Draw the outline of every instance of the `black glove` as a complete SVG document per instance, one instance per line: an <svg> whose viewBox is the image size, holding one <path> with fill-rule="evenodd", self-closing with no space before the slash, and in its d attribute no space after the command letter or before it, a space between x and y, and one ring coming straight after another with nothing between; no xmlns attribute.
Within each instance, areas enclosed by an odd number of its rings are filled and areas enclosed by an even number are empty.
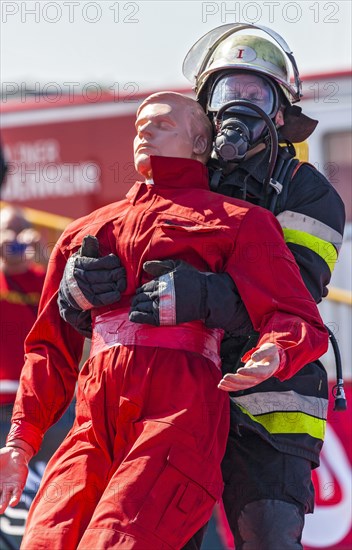
<svg viewBox="0 0 352 550"><path fill-rule="evenodd" d="M125 269L121 264L120 260L116 255L110 254L99 258L99 243L96 237L88 235L84 237L82 245L79 251L71 256L68 261L60 285L60 292L62 299L61 303L67 303L67 305L78 310L89 310L93 308L111 304L120 300L121 294L126 288L126 274Z"/></svg>
<svg viewBox="0 0 352 550"><path fill-rule="evenodd" d="M99 258L99 243L97 238L87 235L83 240L80 250L68 260L60 285L58 296L58 306L61 317L70 324L80 333L86 337L92 337L92 326L90 310L94 307L106 305L119 301L121 294L126 288L126 275L125 270L117 256L112 254Z"/></svg>
<svg viewBox="0 0 352 550"><path fill-rule="evenodd" d="M78 332L82 335L87 338L92 338L92 326L91 311L89 310L85 311L76 309L68 305L66 301L63 297L59 291L58 300L58 304L61 317L68 323Z"/></svg>
<svg viewBox="0 0 352 550"><path fill-rule="evenodd" d="M172 325L202 319L208 328L221 328L231 333L242 332L252 326L247 312L237 292L235 284L229 275L225 273L203 273L181 260L146 261L143 267L146 272L156 278L137 289L136 294L132 301L129 319L134 322L155 325Z"/></svg>

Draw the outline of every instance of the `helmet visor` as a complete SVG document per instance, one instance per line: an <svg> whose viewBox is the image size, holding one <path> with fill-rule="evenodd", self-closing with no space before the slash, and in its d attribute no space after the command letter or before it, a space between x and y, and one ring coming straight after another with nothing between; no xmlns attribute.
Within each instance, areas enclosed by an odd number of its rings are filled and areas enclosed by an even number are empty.
<svg viewBox="0 0 352 550"><path fill-rule="evenodd" d="M191 48L184 59L183 66L183 74L193 85L198 78L202 65L213 49L214 45L220 37L230 31L234 32L242 27L246 28L251 26L247 24L235 23L229 23L231 24L226 24L213 29L200 38Z"/></svg>
<svg viewBox="0 0 352 550"><path fill-rule="evenodd" d="M277 94L272 84L263 77L249 73L241 73L235 74L231 73L220 77L214 84L210 93L208 105L209 110L213 111L217 111L225 104L234 100L246 100L258 106L269 116L274 116L278 107L277 103ZM236 111L248 115L258 117L256 113L248 107L231 107L229 111Z"/></svg>

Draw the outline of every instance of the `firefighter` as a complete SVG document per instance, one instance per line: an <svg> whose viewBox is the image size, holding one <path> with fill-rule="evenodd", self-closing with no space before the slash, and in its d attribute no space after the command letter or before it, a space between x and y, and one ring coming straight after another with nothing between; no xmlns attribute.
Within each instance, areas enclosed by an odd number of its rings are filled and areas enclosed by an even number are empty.
<svg viewBox="0 0 352 550"><path fill-rule="evenodd" d="M214 148L209 166L211 188L216 192L258 204L273 211L282 227L286 243L298 264L303 281L317 304L328 294L327 289L342 241L345 219L344 205L337 192L322 174L311 165L294 161L294 143L304 142L314 130L317 122L304 115L296 103L301 99L301 84L295 60L286 42L274 31L254 25L238 23L221 26L209 32L191 48L184 61L184 75L192 81L198 100L214 125ZM311 479L311 470L319 465L319 455L323 443L328 397L327 375L320 361L309 363L294 376L283 382L261 370L256 376L242 368L241 356L258 338L240 302L238 308L238 326L225 336L221 349L224 375L221 387L231 395L231 429L223 469L225 488L223 498L226 512L238 549L250 547L263 550L300 548L305 514L314 512L314 491ZM190 279L175 271L175 322L185 321L198 310L201 319L199 303L187 290ZM146 288L143 318L136 313L138 321L161 324L156 290L160 282L156 276L155 282ZM220 292L214 280L208 295L208 318L216 317L223 304L230 303L233 289L221 287L222 300L211 299ZM77 329L90 333L90 303L77 312L66 295L66 309ZM82 291L94 305L94 286L88 292L81 278ZM188 548L198 547L203 534L198 533ZM95 264L97 281L102 259L98 257ZM93 267L90 258L82 259L83 272L85 260ZM273 280L281 275L273 271Z"/></svg>
<svg viewBox="0 0 352 550"><path fill-rule="evenodd" d="M239 23L220 27L209 32L191 48L184 62L184 74L193 82L198 99L214 124L215 135L210 184L213 189L228 196L239 197L272 210L281 224L287 245L295 258L306 286L318 304L328 293L327 288L342 242L345 219L344 205L336 190L313 166L292 161L294 150L291 144L302 142L313 132L317 122L304 115L296 104L301 99L301 84L296 63L289 47L279 35L268 29ZM307 365L291 379L281 382L275 376L266 380L260 376L239 380L235 372L241 364L240 356L256 340L255 332L245 335L227 335L222 343L223 374L222 387L231 393L231 427L223 468L225 486L223 500L226 513L235 541L236 549L300 549L305 514L314 511L314 491L311 479L311 470L319 465L319 455L323 442L327 410L328 389L326 372L319 361ZM246 101L262 109L272 122L281 147L277 145L271 122L244 104L230 103L235 100Z"/></svg>
<svg viewBox="0 0 352 550"><path fill-rule="evenodd" d="M224 327L210 328L205 309L200 320L174 325L174 272L186 272L202 304L214 274L232 288L237 285L260 339L245 357L245 368L249 371L265 368L283 381L327 349L328 336L315 304L301 280L298 269L283 240L278 222L267 210L216 194L208 190L208 174L204 165L211 147L211 124L195 100L167 91L147 98L136 113L135 165L147 181L135 183L124 200L103 208L71 224L61 237L49 264L38 319L26 341L26 356L6 447L0 451L0 465L5 478L0 511L18 499L25 480L28 460L39 448L44 432L62 413L69 403L78 377L76 416L73 428L48 465L40 490L32 504L22 545L25 550L52 547L65 549L108 548L138 549L181 548L207 520L222 491L221 464L228 433L228 396L217 387L221 379L219 347L224 330L232 330L232 315L223 317ZM67 323L61 322L57 300L59 283L68 259L67 277L80 269L76 251L88 229L96 236L109 260L119 257L123 265L110 274L119 294L117 305L92 309L93 335L90 358L78 376L78 364L84 339ZM168 327L152 327L135 321L134 316L142 314L147 282L143 267L163 273L158 289L159 316ZM259 255L256 263L242 255L254 244ZM272 268L280 273L280 286L272 276ZM73 292L78 300L83 297L73 284ZM165 262L172 246L173 260Z"/></svg>
<svg viewBox="0 0 352 550"><path fill-rule="evenodd" d="M269 29L243 24L229 24L210 31L191 48L184 61L184 74L192 81L199 101L214 124L214 150L210 164L211 172L210 187L217 192L244 199L272 210L281 224L287 245L295 258L306 286L317 303L327 295L327 289L342 241L345 218L344 206L340 197L324 176L311 165L294 163L292 143L305 141L314 130L317 122L304 115L295 104L301 98L301 84L295 60L288 46L281 37ZM241 363L240 356L256 339L255 333L244 334L243 325L238 333L225 336L222 348L224 378L220 386L231 393L231 429L223 467L225 486L223 497L226 514L235 539L236 549L249 547L264 550L284 548L288 550L302 548L301 541L305 513L314 512L314 492L311 480L311 469L319 466L319 455L323 442L328 396L326 372L319 361L307 365L291 379L281 383L275 376L266 380L261 374L240 378L236 372ZM275 138L287 146L279 148Z"/></svg>

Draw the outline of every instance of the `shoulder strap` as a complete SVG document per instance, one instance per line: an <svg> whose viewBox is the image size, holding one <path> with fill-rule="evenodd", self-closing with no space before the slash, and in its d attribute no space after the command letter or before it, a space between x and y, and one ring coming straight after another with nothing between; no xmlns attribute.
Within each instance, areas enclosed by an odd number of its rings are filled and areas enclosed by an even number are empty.
<svg viewBox="0 0 352 550"><path fill-rule="evenodd" d="M272 191L264 200L262 206L268 209L276 215L284 210L287 200L290 182L300 167L304 163L295 158L294 159L295 152L294 147L290 145L289 147L279 147L278 157L270 184Z"/></svg>
<svg viewBox="0 0 352 550"><path fill-rule="evenodd" d="M276 199L270 210L276 215L281 212L285 210L285 208L288 196L291 181L301 165L303 164L298 159L292 158L285 161L283 169L280 175L280 182L282 186L281 193L276 194Z"/></svg>

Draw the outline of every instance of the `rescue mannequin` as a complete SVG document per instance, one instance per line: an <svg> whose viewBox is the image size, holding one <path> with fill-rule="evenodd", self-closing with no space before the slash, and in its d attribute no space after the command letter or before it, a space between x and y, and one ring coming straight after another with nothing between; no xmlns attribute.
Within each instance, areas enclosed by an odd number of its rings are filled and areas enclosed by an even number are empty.
<svg viewBox="0 0 352 550"><path fill-rule="evenodd" d="M219 348L224 329L230 332L236 320L229 315L224 326L209 327L207 309L202 319L174 325L174 273L185 270L201 294L210 290L214 273L229 287L237 286L259 336L258 344L243 357L248 371L266 368L282 381L291 376L307 362L326 352L328 338L315 304L305 288L296 265L283 240L279 225L268 210L210 192L205 164L211 145L211 126L200 106L189 98L169 91L147 97L138 110L134 147L136 168L147 180L135 183L124 200L103 208L71 224L62 235L51 258L37 321L26 340L26 358L6 447L0 450L0 467L8 482L2 488L1 511L17 502L25 481L28 461L39 448L44 431L57 420L69 404L78 377L76 417L73 428L48 465L40 489L32 505L22 546L27 550L51 547L68 549L107 548L140 549L181 548L209 518L214 504L223 492L220 467L228 433L228 395L217 387L221 379ZM91 355L78 376L78 365L84 338L60 317L57 301L60 282L67 262L66 283L79 267L79 249L88 231L98 239L101 256L112 254L121 261L110 287L117 285L119 297L115 305L92 308L93 334ZM135 322L135 315L143 314L143 293L151 272L163 270L158 290L159 316L167 326L154 327ZM243 257L251 244L265 260L260 271L252 260ZM281 274L280 285L272 277L272 268ZM97 241L85 238L84 246L94 248ZM83 299L79 287L74 288L75 300ZM235 300L228 304L228 311L237 310Z"/></svg>

